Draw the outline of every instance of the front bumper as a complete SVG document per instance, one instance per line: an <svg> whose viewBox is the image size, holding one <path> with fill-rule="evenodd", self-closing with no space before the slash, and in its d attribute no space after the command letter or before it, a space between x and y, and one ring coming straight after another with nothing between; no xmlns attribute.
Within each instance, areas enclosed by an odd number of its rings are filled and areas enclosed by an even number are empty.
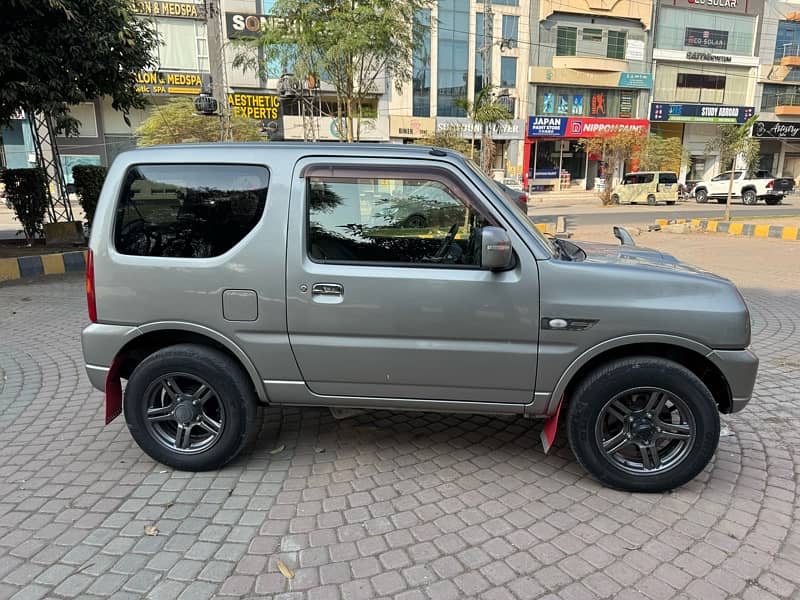
<svg viewBox="0 0 800 600"><path fill-rule="evenodd" d="M759 361L758 357L749 349L732 351L724 350L715 350L707 356L720 370L728 385L731 392L731 404L730 413L740 412L751 399L756 379Z"/></svg>

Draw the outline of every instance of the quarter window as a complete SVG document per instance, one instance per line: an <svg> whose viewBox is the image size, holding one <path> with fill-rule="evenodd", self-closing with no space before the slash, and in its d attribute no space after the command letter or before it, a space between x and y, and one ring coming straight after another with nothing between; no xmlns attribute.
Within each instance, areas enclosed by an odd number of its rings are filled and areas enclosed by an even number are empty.
<svg viewBox="0 0 800 600"><path fill-rule="evenodd" d="M359 177L311 175L307 178L308 254L316 262L410 264L431 266L444 265L451 267L480 267L480 229L490 222L478 212L464 192L444 177L405 174Z"/></svg>
<svg viewBox="0 0 800 600"><path fill-rule="evenodd" d="M256 226L264 210L270 173L264 167L243 165L176 165L141 165L131 168L126 175L116 217L114 237L116 250L125 255L194 258L206 258L220 255L234 247Z"/></svg>

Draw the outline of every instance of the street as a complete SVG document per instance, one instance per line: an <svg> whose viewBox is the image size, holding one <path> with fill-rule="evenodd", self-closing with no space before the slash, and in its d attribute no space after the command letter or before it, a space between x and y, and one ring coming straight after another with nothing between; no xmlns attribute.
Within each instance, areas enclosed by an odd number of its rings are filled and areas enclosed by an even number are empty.
<svg viewBox="0 0 800 600"><path fill-rule="evenodd" d="M393 597L402 600L464 598L747 599L796 598L800 591L800 504L796 482L800 471L800 334L794 321L800 312L800 284L796 277L800 243L647 232L635 240L735 279L752 310L753 344L762 361L754 399L742 414L723 418L724 432L715 460L694 482L669 494L636 495L609 490L590 480L574 459L560 433L555 450L545 457L539 442L540 423L513 418L415 413L368 412L338 421L323 409L269 409L255 450L222 470L204 473L178 472L151 461L134 443L120 419L103 426L103 396L91 388L83 370L79 334L86 320L83 279L63 275L0 288L0 598L140 598L192 600L222 596L302 600ZM598 227L579 234L608 240L607 227Z"/></svg>

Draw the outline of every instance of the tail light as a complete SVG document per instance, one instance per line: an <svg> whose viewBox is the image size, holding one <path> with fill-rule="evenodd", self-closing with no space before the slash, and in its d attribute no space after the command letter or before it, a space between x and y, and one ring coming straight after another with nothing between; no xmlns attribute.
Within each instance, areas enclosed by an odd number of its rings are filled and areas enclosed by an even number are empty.
<svg viewBox="0 0 800 600"><path fill-rule="evenodd" d="M766 185L767 190L768 189L772 189L773 188L774 180L770 180Z"/></svg>
<svg viewBox="0 0 800 600"><path fill-rule="evenodd" d="M97 323L97 314L95 289L94 266L93 254L92 250L89 250L87 255L86 268L86 294L89 320L93 323Z"/></svg>
<svg viewBox="0 0 800 600"><path fill-rule="evenodd" d="M527 204L528 200L528 199L527 195L523 194L521 194L518 198L518 200L522 203L523 203Z"/></svg>

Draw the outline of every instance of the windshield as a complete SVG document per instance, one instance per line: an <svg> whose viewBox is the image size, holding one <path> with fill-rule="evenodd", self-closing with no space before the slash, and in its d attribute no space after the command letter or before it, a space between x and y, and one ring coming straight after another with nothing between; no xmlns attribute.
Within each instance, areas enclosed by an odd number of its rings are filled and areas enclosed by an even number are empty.
<svg viewBox="0 0 800 600"><path fill-rule="evenodd" d="M527 213L504 193L502 189L495 181L490 178L470 159L465 159L465 161L474 174L490 187L495 192L496 196L502 199L507 207L516 213L522 225L554 255L558 255L560 252L554 241L545 236L533 223L528 217Z"/></svg>

